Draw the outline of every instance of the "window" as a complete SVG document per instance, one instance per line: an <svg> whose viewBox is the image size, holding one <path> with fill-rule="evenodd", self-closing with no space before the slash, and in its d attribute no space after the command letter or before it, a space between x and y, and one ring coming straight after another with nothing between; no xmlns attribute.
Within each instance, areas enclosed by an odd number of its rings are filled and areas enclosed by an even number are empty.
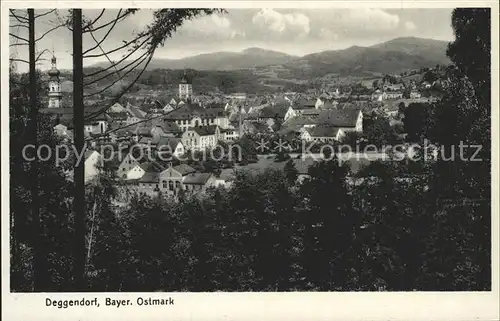
<svg viewBox="0 0 500 321"><path fill-rule="evenodd" d="M163 181L163 188L167 188L168 187L167 182L168 181Z"/></svg>
<svg viewBox="0 0 500 321"><path fill-rule="evenodd" d="M168 183L169 187L168 185L168 190L173 191L174 189L174 183L173 181L169 181Z"/></svg>
<svg viewBox="0 0 500 321"><path fill-rule="evenodd" d="M180 185L180 182L178 181L176 181L175 184L176 189L179 189Z"/></svg>

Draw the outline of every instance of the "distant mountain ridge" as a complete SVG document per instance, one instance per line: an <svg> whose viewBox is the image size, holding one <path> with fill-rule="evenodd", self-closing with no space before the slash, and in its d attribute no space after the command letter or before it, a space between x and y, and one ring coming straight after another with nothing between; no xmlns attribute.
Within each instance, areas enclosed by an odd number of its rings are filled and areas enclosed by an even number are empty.
<svg viewBox="0 0 500 321"><path fill-rule="evenodd" d="M161 69L177 70L182 69L192 69L202 71L227 71L250 70L257 75L276 75L271 77L286 79L307 79L326 76L330 74L339 75L367 75L399 73L403 71L428 67L433 67L437 64L449 64L450 60L446 55L447 41L428 39L413 37L401 37L368 47L354 46L345 49L324 51L310 54L299 57L276 51L254 47L246 49L240 52L219 52L203 54L179 59L153 59L148 66L148 70ZM106 63L91 66L94 67L107 67Z"/></svg>

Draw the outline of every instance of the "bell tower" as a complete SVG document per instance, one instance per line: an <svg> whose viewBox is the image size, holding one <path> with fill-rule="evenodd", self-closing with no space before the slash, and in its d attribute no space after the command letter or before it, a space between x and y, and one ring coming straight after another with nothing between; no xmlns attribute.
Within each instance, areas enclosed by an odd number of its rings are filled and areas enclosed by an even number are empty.
<svg viewBox="0 0 500 321"><path fill-rule="evenodd" d="M179 99L188 101L191 100L192 96L192 83L190 78L189 80L184 70L184 73L179 84Z"/></svg>
<svg viewBox="0 0 500 321"><path fill-rule="evenodd" d="M60 80L59 76L61 72L57 68L56 63L57 61L55 56L53 56L51 61L52 63L52 68L48 71L49 79L49 94L48 92L49 99L49 103L48 108L62 108L62 94Z"/></svg>

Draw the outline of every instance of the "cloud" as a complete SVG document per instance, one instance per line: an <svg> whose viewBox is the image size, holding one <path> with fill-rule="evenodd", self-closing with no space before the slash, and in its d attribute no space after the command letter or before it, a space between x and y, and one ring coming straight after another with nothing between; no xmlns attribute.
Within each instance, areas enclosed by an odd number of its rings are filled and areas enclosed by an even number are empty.
<svg viewBox="0 0 500 321"><path fill-rule="evenodd" d="M339 38L338 34L337 34L331 30L326 28L321 28L319 32L319 36L321 39L330 40L336 40Z"/></svg>
<svg viewBox="0 0 500 321"><path fill-rule="evenodd" d="M406 21L408 22L405 22L404 26L406 30L414 30L416 29L416 25L412 22L410 21Z"/></svg>
<svg viewBox="0 0 500 321"><path fill-rule="evenodd" d="M262 9L253 16L252 21L253 24L258 27L261 32L270 32L275 36L283 38L286 36L299 37L308 35L310 31L309 18L305 14L293 12L293 13L283 14L272 9Z"/></svg>
<svg viewBox="0 0 500 321"><path fill-rule="evenodd" d="M392 14L380 9L366 8L358 8L354 9L340 10L337 12L335 22L341 24L346 28L353 28L367 30L371 30L384 31L396 29L399 25L400 19L397 14Z"/></svg>
<svg viewBox="0 0 500 321"><path fill-rule="evenodd" d="M188 37L199 38L213 37L212 39L228 39L233 38L238 35L242 35L242 33L234 29L231 22L227 17L221 15L213 14L215 15L205 16L186 22L179 30L179 35Z"/></svg>

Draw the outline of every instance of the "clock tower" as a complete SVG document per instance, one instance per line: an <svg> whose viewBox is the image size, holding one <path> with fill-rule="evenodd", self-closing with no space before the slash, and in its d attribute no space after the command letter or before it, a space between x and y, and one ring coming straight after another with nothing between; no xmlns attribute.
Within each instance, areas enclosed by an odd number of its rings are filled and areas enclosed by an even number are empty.
<svg viewBox="0 0 500 321"><path fill-rule="evenodd" d="M192 96L192 83L190 78L189 80L184 70L184 73L179 84L179 99L184 100L191 100Z"/></svg>
<svg viewBox="0 0 500 321"><path fill-rule="evenodd" d="M49 94L48 92L49 100L49 108L62 108L62 94L60 80L59 76L60 72L56 66L56 58L54 55L51 60L52 64L52 68L48 71L49 79Z"/></svg>

